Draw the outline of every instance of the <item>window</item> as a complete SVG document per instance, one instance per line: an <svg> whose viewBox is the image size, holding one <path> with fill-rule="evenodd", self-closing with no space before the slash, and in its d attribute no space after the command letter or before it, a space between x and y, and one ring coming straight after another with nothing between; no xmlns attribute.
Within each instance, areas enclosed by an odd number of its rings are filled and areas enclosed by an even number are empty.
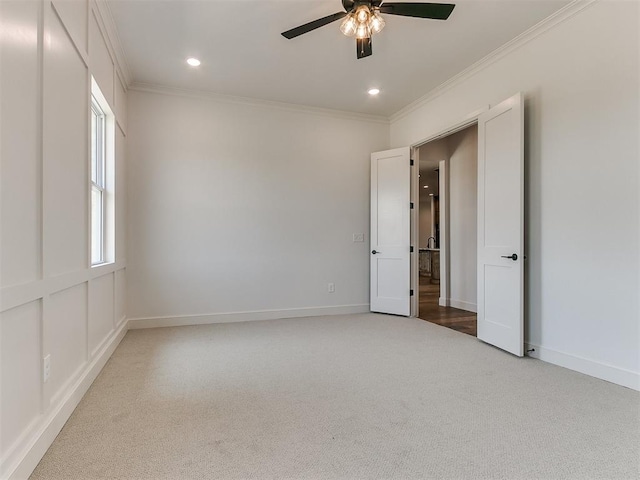
<svg viewBox="0 0 640 480"><path fill-rule="evenodd" d="M94 95L92 95L91 110L91 261L92 265L100 264L105 262L105 240L104 236L105 232L105 198L106 194L105 169L105 116L104 112L98 103Z"/></svg>
<svg viewBox="0 0 640 480"><path fill-rule="evenodd" d="M91 228L91 265L94 266L114 261L114 227L113 171L114 131L114 117L96 82L92 78L91 111Z"/></svg>

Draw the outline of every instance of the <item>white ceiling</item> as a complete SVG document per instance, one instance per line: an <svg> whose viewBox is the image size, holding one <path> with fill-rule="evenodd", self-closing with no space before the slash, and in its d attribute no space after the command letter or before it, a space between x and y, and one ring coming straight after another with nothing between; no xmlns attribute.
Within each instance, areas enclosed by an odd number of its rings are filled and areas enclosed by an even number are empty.
<svg viewBox="0 0 640 480"><path fill-rule="evenodd" d="M567 4L569 0L454 0L457 5L448 21L437 21L385 15L387 25L381 33L373 37L373 56L356 60L355 39L345 37L339 30L339 21L292 40L283 39L281 32L343 9L340 0L108 0L134 82L144 83L378 115L389 116L417 99ZM184 61L189 55L199 58L203 64L196 69L187 66ZM365 92L374 85L382 91L378 97L371 97Z"/></svg>

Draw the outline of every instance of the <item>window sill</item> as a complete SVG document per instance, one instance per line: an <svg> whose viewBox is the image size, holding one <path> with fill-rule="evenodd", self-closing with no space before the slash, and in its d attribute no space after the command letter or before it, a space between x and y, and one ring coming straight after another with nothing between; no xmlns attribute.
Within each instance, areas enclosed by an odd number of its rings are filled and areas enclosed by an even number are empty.
<svg viewBox="0 0 640 480"><path fill-rule="evenodd" d="M98 268L107 266L112 265L116 262L114 261L105 261L105 262L94 264L91 265L91 269L98 269Z"/></svg>

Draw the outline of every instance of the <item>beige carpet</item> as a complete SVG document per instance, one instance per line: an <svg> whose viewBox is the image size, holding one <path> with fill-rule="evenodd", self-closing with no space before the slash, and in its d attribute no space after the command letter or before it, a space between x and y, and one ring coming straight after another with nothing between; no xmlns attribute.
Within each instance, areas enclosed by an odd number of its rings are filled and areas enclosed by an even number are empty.
<svg viewBox="0 0 640 480"><path fill-rule="evenodd" d="M518 359L468 336L421 320L379 315L342 316L130 331L33 474L32 479L339 479L383 478L494 479L632 479L640 476L640 397L637 392L532 359Z"/></svg>

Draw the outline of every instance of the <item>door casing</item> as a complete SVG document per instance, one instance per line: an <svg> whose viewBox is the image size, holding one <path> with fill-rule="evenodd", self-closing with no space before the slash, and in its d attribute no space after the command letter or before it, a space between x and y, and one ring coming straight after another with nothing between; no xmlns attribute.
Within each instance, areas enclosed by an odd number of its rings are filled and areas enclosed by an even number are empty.
<svg viewBox="0 0 640 480"><path fill-rule="evenodd" d="M480 115L489 110L490 106L486 107L471 113L458 121L427 136L422 140L411 145L411 157L414 161L411 173L411 200L415 207L410 217L411 227L411 244L415 246L411 259L411 288L416 293L411 299L411 317L417 317L419 304L419 279L418 275L419 263L418 241L419 223L419 161L419 147L432 141L446 137L477 123ZM449 263L448 258L449 249L448 244L448 216L446 210L448 206L448 198L440 202L441 220L440 258L441 274L441 290L444 284L444 296L442 290L440 297L447 298L447 288ZM440 182L446 182L446 178L442 178ZM445 189L445 195L448 195L448 189Z"/></svg>

